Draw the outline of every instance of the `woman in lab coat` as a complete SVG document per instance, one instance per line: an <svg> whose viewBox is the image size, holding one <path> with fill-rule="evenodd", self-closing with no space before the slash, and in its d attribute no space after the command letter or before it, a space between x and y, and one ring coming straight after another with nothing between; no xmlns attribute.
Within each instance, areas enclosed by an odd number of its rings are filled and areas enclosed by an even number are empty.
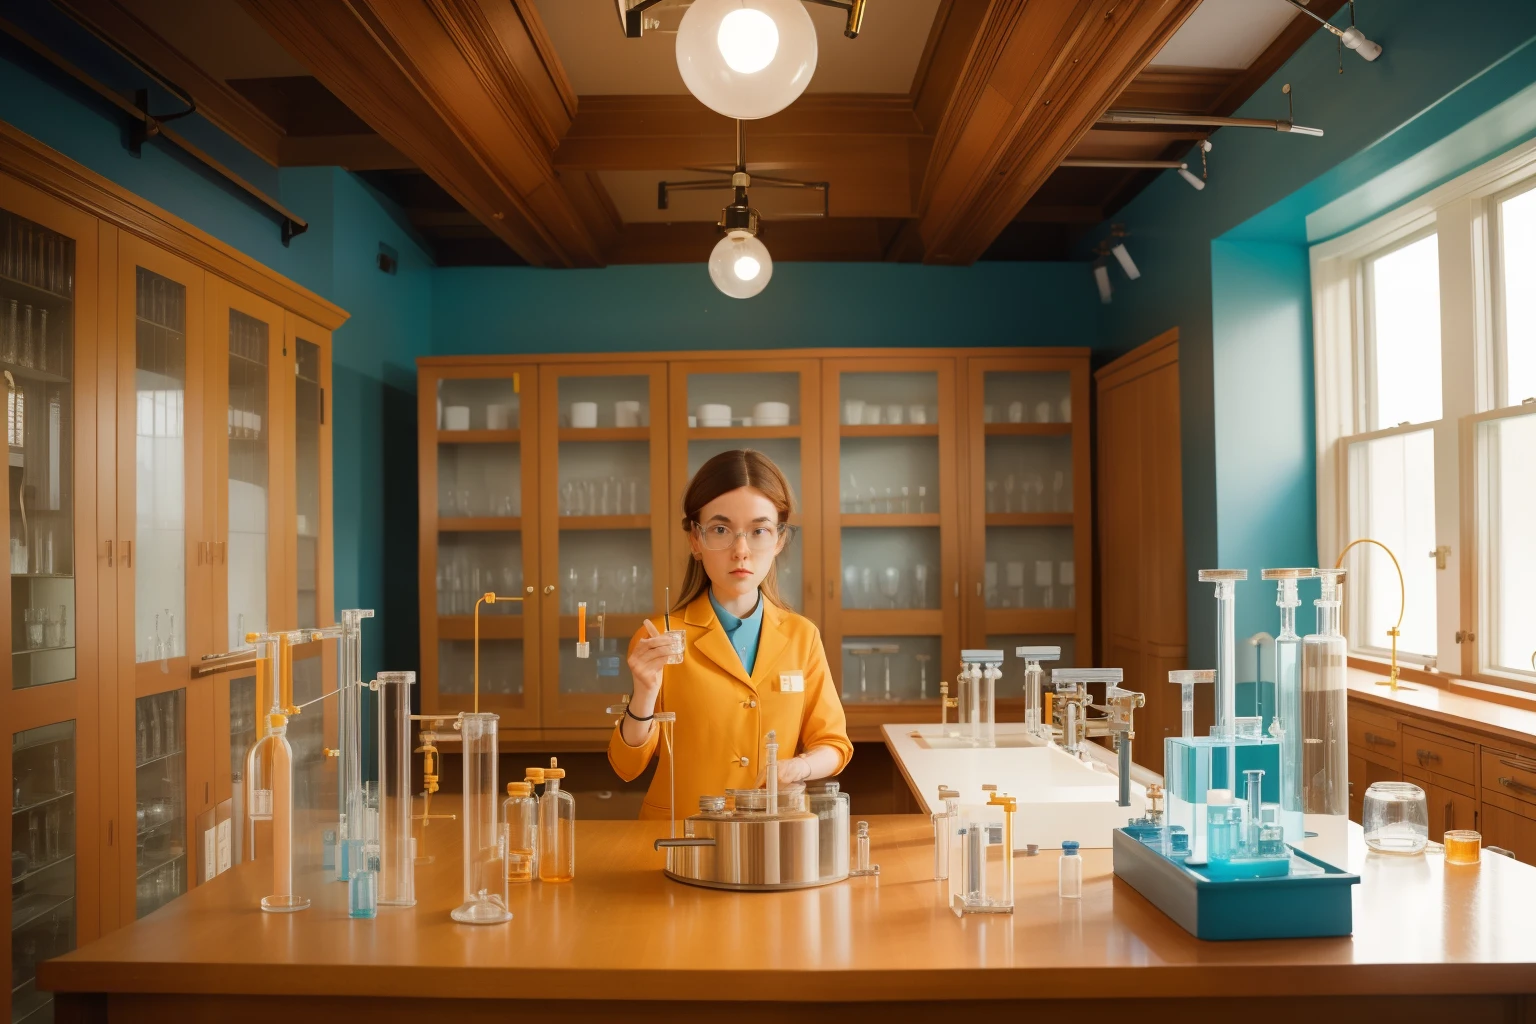
<svg viewBox="0 0 1536 1024"><path fill-rule="evenodd" d="M844 716L818 628L788 608L776 590L775 560L790 538L791 491L781 470L756 450L733 450L716 455L699 469L684 494L682 527L690 538L691 554L679 601L670 612L671 627L687 631L682 665L665 665L668 644L659 624L649 619L631 642L628 658L634 685L627 712L616 726L608 747L609 762L625 781L639 777L663 743L653 716L658 709L676 713L675 751L660 749L660 765L642 806L641 819L666 819L669 813L668 762L675 762L676 815L681 819L697 811L699 797L762 785L767 733L774 730L779 746L778 775L781 785L837 775L853 756Z"/></svg>

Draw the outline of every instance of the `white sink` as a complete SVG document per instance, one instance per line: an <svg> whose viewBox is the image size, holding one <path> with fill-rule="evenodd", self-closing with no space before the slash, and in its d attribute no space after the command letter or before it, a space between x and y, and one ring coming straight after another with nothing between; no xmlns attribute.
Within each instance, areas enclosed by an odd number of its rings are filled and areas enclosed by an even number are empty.
<svg viewBox="0 0 1536 1024"><path fill-rule="evenodd" d="M941 784L959 791L963 803L982 803L982 786L987 783L1016 798L1019 806L1014 819L1015 849L1023 849L1032 844L1044 849L1059 849L1063 840L1074 839L1087 848L1109 848L1112 830L1144 814L1145 786L1132 779L1130 807L1118 806L1119 781L1113 767L1114 753L1097 747L1083 760L1028 734L1021 723L998 723L994 747L973 747L967 738L949 736L946 729L936 724L882 726L886 742L914 790L931 813L941 809L938 793Z"/></svg>

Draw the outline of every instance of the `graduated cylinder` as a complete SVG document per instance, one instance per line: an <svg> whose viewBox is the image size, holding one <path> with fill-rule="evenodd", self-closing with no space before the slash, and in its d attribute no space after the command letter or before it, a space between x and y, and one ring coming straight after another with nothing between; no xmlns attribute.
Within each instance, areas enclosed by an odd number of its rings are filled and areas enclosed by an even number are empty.
<svg viewBox="0 0 1536 1024"><path fill-rule="evenodd" d="M463 771L462 837L463 847L463 903L450 914L457 922L475 924L493 924L508 921L512 916L506 906L507 884L497 812L500 801L497 766L498 714L466 712L460 715Z"/></svg>
<svg viewBox="0 0 1536 1024"><path fill-rule="evenodd" d="M416 902L414 890L414 841L412 829L411 752L411 689L415 682L415 672L384 672L369 686L377 693L378 721L377 745L380 767L378 809L379 849L378 904L388 906L413 906Z"/></svg>

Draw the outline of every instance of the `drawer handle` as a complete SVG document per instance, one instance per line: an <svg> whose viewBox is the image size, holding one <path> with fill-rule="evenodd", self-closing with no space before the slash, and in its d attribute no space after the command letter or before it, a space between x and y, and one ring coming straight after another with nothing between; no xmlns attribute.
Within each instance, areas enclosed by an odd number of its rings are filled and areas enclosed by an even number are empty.
<svg viewBox="0 0 1536 1024"><path fill-rule="evenodd" d="M1499 777L1498 781L1500 785L1513 790L1524 792L1536 795L1536 788L1519 782L1509 777Z"/></svg>
<svg viewBox="0 0 1536 1024"><path fill-rule="evenodd" d="M1364 735L1367 744L1394 747L1396 746L1396 741L1379 736L1367 731Z"/></svg>
<svg viewBox="0 0 1536 1024"><path fill-rule="evenodd" d="M1417 759L1422 762L1425 761L1442 761L1441 755L1432 751L1423 749L1416 750Z"/></svg>
<svg viewBox="0 0 1536 1024"><path fill-rule="evenodd" d="M1522 772L1536 773L1536 764L1516 760L1500 759L1499 764Z"/></svg>

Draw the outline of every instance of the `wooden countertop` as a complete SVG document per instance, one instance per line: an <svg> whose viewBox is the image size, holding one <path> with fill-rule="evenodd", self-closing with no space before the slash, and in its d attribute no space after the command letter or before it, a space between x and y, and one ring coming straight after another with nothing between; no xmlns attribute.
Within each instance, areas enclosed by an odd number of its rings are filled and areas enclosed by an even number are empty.
<svg viewBox="0 0 1536 1024"><path fill-rule="evenodd" d="M1084 851L1084 898L1065 902L1056 896L1057 854L1017 858L1017 911L1012 917L958 919L948 910L942 885L932 880L931 826L924 815L870 818L877 876L787 894L731 894L667 881L650 841L661 832L654 822L578 822L578 876L571 885L523 885L512 894L512 923L480 928L452 923L448 912L461 895L457 826L431 829L436 863L418 867L416 908L382 908L373 922L346 918L346 885L301 875L299 890L315 899L310 910L290 915L263 914L256 906L271 884L260 864L243 864L146 918L40 967L41 987L67 993L338 996L596 1000L870 1001L924 999L1069 998L1536 993L1535 868L1489 854L1478 867L1448 868L1439 855L1410 858L1367 856L1359 826L1349 826L1349 867L1357 872L1353 938L1225 943L1198 942L1112 875L1110 851Z"/></svg>
<svg viewBox="0 0 1536 1024"><path fill-rule="evenodd" d="M1349 696L1396 712L1437 720L1456 727L1529 745L1536 744L1536 710L1478 697L1463 691L1455 681L1448 680L1445 688L1413 681L1401 682L1397 692L1376 683L1386 673L1351 667L1348 676Z"/></svg>

